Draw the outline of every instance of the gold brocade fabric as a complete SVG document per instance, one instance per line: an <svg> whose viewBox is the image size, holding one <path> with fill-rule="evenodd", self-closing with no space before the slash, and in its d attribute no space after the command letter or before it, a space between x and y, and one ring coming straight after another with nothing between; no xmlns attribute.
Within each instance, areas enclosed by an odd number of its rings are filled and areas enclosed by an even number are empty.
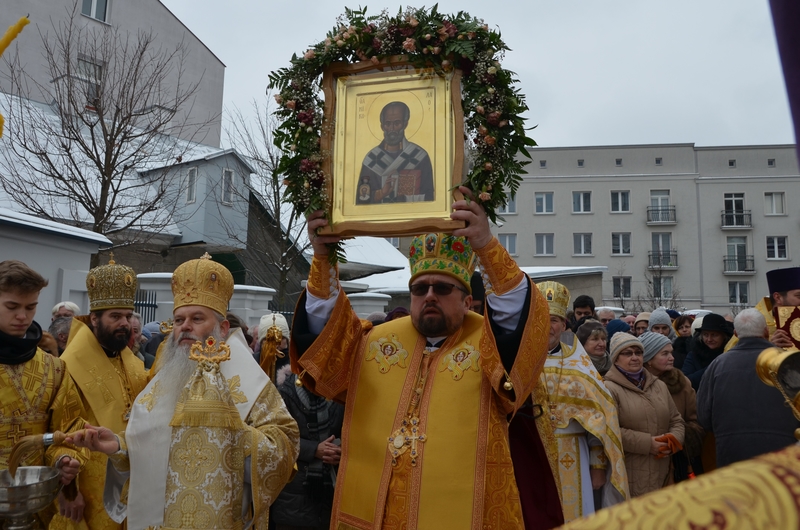
<svg viewBox="0 0 800 530"><path fill-rule="evenodd" d="M521 507L508 445L508 426L506 415L520 407L539 377L546 352L548 313L541 295L533 284L529 322L510 377L515 386L511 392L502 388L506 380L489 324L476 314L469 313L460 332L450 337L431 357L428 376L419 403L420 432L426 436L420 443L416 466L407 465L409 453L402 454L394 468L387 442L406 417L420 368L425 342L406 316L374 328L362 324L352 311L346 296L339 297L328 324L301 360L292 348L292 364L295 371L307 370L302 383L319 395L346 402L342 455L334 502L332 528L350 529L385 528L433 528L442 529L523 528ZM550 452L556 453L555 441L544 443Z"/></svg>
<svg viewBox="0 0 800 530"><path fill-rule="evenodd" d="M509 291L518 285L524 275L515 262L496 238L493 238L489 244L482 248L475 251L483 268L483 274L488 276L488 284L492 287L486 291L490 291L498 294L503 294Z"/></svg>
<svg viewBox="0 0 800 530"><path fill-rule="evenodd" d="M0 469L7 469L9 455L14 444L23 436L41 434L58 430L69 432L79 420L78 394L68 375L62 361L42 351L38 350L32 359L20 365L0 365ZM53 465L60 455L67 455L78 460L83 464L87 459L85 450L79 452L51 447L46 456L41 453L32 453L23 461L22 465ZM39 514L46 523L55 511L55 507Z"/></svg>
<svg viewBox="0 0 800 530"><path fill-rule="evenodd" d="M307 286L308 291L316 297L322 299L328 299L338 288L337 273L338 275L338 265L333 266L328 262L327 257L319 257L315 255L312 260Z"/></svg>
<svg viewBox="0 0 800 530"><path fill-rule="evenodd" d="M617 408L612 396L603 384L591 361L576 340L571 347L561 342L561 352L548 356L541 379L548 394L549 406L544 415L550 418L554 429L566 429L572 420L578 422L585 431L592 434L601 441L607 462L611 469L610 480L623 499L629 498L629 489L623 454ZM573 453L579 449L565 447L566 439L559 437L559 471L562 483L562 503L567 521L582 514L580 491L581 480L589 477L573 476L574 471L579 469L579 459ZM570 493L576 486L578 490L577 497Z"/></svg>
<svg viewBox="0 0 800 530"><path fill-rule="evenodd" d="M562 506L565 521L571 521L582 517L583 498L582 497L581 456L578 437L583 435L578 433L575 434L557 434L559 457L559 476L562 494Z"/></svg>
<svg viewBox="0 0 800 530"><path fill-rule="evenodd" d="M79 416L91 425L107 427L116 433L124 431L127 421L123 418L127 404L131 404L140 391L146 386L146 377L143 363L126 348L122 353L122 362L115 367L112 360L107 357L90 329L77 316L73 321L67 347L60 358L65 362L71 379L79 395ZM105 482L107 455L93 451L89 460L76 479L85 503L83 523L76 523L57 514L49 527L54 530L89 528L93 530L121 530L123 526L110 519L104 507L103 496ZM121 379L118 370L127 375L127 383Z"/></svg>
<svg viewBox="0 0 800 530"><path fill-rule="evenodd" d="M692 480L688 480L601 511L590 517L573 522L561 528L572 530L617 529L623 530L646 529L699 529L766 530L800 528L800 446L794 445L780 451L728 466Z"/></svg>

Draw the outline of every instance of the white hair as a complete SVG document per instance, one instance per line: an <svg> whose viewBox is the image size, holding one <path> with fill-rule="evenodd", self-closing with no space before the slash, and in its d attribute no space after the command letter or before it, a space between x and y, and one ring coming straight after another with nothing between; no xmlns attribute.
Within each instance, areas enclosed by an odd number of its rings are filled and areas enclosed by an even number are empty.
<svg viewBox="0 0 800 530"><path fill-rule="evenodd" d="M72 311L74 315L78 315L80 313L80 309L78 305L70 301L62 301L55 305L52 310L52 315L54 315L63 307L65 307L71 311Z"/></svg>
<svg viewBox="0 0 800 530"><path fill-rule="evenodd" d="M763 337L767 326L765 318L756 308L749 308L738 313L734 319L734 328L739 338L754 337Z"/></svg>
<svg viewBox="0 0 800 530"><path fill-rule="evenodd" d="M197 362L189 359L191 344L179 345L180 339L189 338L201 341L208 337L196 337L186 333L172 332L164 342L164 346L160 355L165 358L158 371L161 380L169 383L165 391L165 395L172 403L177 403L178 398L197 367ZM211 334L218 342L223 340L221 329L218 323Z"/></svg>

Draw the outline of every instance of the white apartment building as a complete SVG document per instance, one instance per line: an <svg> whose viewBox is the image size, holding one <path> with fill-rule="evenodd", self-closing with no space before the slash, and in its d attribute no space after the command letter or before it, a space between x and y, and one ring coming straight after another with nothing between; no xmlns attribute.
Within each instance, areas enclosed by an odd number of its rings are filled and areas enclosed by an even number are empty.
<svg viewBox="0 0 800 530"><path fill-rule="evenodd" d="M531 150L533 159L514 200L503 215L505 222L492 230L521 266L607 266L602 281L602 299L595 303L622 307L629 311L648 310L661 305L678 309L706 309L723 314L755 305L761 297L769 295L765 273L771 269L800 265L800 209L795 202L800 195L800 174L794 145L715 147L697 147L692 144L666 144L589 147L537 148Z"/></svg>

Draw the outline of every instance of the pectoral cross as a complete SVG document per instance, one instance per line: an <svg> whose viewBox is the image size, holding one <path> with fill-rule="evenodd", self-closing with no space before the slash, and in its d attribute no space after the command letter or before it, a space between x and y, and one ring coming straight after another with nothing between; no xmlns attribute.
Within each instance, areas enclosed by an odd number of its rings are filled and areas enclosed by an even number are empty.
<svg viewBox="0 0 800 530"><path fill-rule="evenodd" d="M424 443L427 439L426 435L422 433L419 428L419 418L413 417L403 420L402 427L395 432L392 436L388 438L389 445L389 449L392 455L392 465L396 466L398 457L410 450L411 465L416 466L418 453L418 443Z"/></svg>

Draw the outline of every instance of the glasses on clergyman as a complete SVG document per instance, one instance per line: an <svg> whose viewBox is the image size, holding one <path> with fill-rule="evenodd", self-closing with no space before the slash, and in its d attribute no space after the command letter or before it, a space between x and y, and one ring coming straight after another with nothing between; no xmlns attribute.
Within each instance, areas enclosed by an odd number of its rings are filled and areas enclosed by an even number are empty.
<svg viewBox="0 0 800 530"><path fill-rule="evenodd" d="M468 291L456 285L442 282L435 283L419 283L410 285L409 289L412 295L417 296L426 296L430 288L433 288L434 295L441 296L446 296L451 294L454 289L457 289L467 294L468 294Z"/></svg>

